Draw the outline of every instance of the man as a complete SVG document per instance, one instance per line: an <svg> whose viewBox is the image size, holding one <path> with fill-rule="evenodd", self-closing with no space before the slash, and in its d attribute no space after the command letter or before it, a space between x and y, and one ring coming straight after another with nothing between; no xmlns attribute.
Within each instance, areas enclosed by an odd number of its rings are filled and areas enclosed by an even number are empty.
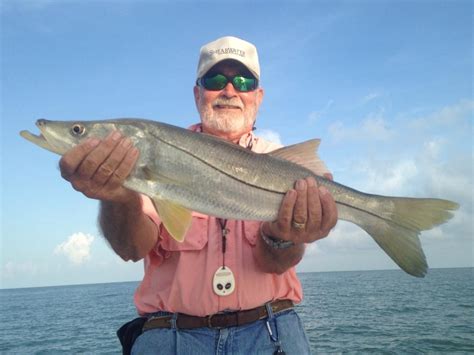
<svg viewBox="0 0 474 355"><path fill-rule="evenodd" d="M309 353L309 346L300 321L293 308L293 304L302 300L302 289L294 268L303 256L305 245L327 236L337 221L337 212L334 200L324 187L318 187L314 178L301 179L284 197L276 221L262 223L254 221L226 221L193 212L193 222L183 244L172 239L162 224L149 199L123 187L122 182L132 170L139 154L128 139L121 136L119 132L114 132L103 141L93 140L72 149L60 161L61 174L79 191L89 197L101 200L99 221L104 235L116 253L126 260L144 260L145 275L135 294L135 303L139 313L143 316L138 337L133 346L132 353L191 353L195 354L226 353L265 353L282 352L298 354ZM262 154L280 147L255 136L252 132L264 92L259 86L260 72L257 50L252 44L234 37L224 37L201 47L194 98L202 123L192 126L192 130L217 136ZM317 173L332 177L321 161Z"/></svg>

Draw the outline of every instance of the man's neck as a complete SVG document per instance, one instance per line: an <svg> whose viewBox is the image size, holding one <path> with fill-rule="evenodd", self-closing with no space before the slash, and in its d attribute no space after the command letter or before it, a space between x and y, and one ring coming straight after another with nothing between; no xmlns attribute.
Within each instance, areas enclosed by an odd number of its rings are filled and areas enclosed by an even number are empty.
<svg viewBox="0 0 474 355"><path fill-rule="evenodd" d="M238 134L223 132L210 130L205 128L206 127L202 126L202 131L205 133L210 134L229 141L238 144L242 136L246 135L247 134L251 132L237 133Z"/></svg>

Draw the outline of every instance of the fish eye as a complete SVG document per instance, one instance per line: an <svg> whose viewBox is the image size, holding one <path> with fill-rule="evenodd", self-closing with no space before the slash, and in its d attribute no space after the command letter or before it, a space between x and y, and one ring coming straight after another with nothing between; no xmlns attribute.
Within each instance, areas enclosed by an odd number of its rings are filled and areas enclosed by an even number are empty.
<svg viewBox="0 0 474 355"><path fill-rule="evenodd" d="M78 136L83 135L85 131L85 127L82 125L77 123L73 125L71 129L72 134Z"/></svg>

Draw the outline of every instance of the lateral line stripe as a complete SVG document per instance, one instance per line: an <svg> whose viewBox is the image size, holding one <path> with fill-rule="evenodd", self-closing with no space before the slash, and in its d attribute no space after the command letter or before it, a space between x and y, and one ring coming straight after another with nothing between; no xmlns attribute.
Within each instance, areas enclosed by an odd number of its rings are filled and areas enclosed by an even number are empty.
<svg viewBox="0 0 474 355"><path fill-rule="evenodd" d="M249 183L234 176L213 165L189 151L175 145L162 139L162 138L158 137L152 133L153 136L165 144L183 152L193 157L207 165L212 168L220 172L229 177L246 185L266 191L274 193L276 193L284 195L284 193L255 185L249 184Z"/></svg>

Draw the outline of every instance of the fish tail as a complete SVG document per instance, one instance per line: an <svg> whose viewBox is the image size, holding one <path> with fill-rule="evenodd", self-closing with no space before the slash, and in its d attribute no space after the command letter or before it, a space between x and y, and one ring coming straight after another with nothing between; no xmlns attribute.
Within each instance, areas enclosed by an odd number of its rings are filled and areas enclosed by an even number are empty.
<svg viewBox="0 0 474 355"><path fill-rule="evenodd" d="M385 197L372 195L363 206L354 206L342 203L338 203L339 218L355 223L367 232L401 269L413 276L422 277L426 274L428 266L419 238L421 231L430 229L447 221L454 215L450 211L459 208L458 204L446 200L391 197Z"/></svg>
<svg viewBox="0 0 474 355"><path fill-rule="evenodd" d="M382 215L407 228L419 231L428 230L446 222L453 217L453 213L451 211L458 209L459 205L456 203L448 200L428 198L418 198L386 197L383 199L391 201L392 206L387 206L387 210Z"/></svg>

